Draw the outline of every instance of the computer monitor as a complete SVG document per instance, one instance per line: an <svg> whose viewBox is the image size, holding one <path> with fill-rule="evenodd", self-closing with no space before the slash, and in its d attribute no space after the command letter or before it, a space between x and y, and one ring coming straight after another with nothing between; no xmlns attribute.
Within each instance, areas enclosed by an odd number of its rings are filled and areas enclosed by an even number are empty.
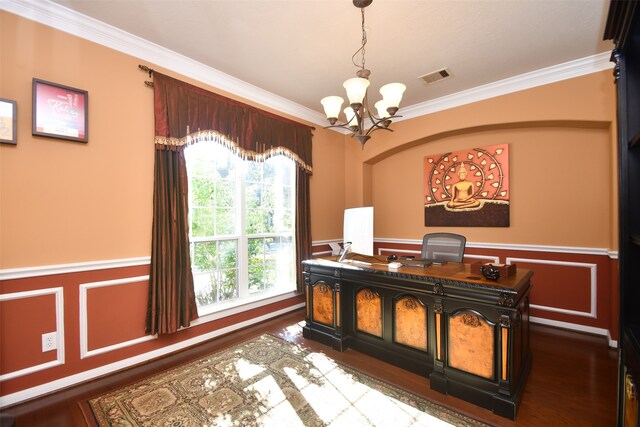
<svg viewBox="0 0 640 427"><path fill-rule="evenodd" d="M345 209L344 218L343 243L351 242L350 251L365 255L373 255L373 207L364 207L360 208L355 208Z"/></svg>

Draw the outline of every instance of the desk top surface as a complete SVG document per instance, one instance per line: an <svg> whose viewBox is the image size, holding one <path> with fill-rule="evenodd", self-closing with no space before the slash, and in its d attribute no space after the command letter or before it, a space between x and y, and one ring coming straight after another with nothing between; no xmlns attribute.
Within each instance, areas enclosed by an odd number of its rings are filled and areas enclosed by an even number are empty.
<svg viewBox="0 0 640 427"><path fill-rule="evenodd" d="M530 279L533 274L530 270L517 268L516 273L508 277L502 277L496 281L487 280L480 274L471 272L470 264L451 262L443 264L432 264L425 268L419 267L402 266L396 269L391 269L385 256L370 256L357 254L344 262L337 262L337 257L318 258L302 261L305 265L340 269L342 272L357 271L381 274L400 278L409 277L417 279L430 280L434 279L445 281L443 285L459 283L467 287L487 288L498 291L519 293L530 285ZM360 264L364 262L369 264Z"/></svg>

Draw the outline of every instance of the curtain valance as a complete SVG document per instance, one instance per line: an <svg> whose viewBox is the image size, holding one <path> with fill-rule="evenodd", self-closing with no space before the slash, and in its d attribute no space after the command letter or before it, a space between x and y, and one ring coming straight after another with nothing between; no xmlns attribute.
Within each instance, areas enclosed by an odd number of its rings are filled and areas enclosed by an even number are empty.
<svg viewBox="0 0 640 427"><path fill-rule="evenodd" d="M312 128L307 126L192 85L154 71L155 144L158 149L173 149L200 141L210 140L222 143L242 157L254 160L261 160L277 154L283 154L293 159L298 166L310 174L312 170Z"/></svg>

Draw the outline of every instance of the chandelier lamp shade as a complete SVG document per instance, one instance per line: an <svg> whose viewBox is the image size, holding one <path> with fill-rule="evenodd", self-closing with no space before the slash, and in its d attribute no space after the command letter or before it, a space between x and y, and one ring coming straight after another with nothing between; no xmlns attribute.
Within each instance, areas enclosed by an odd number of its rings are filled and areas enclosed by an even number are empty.
<svg viewBox="0 0 640 427"><path fill-rule="evenodd" d="M392 131L389 127L393 119L401 116L396 115L406 86L401 83L390 83L381 87L379 91L383 98L374 104L375 112L369 108L367 94L370 83L369 78L371 71L365 68L365 46L367 42L367 37L365 29L365 8L371 4L373 0L353 0L353 5L361 9L362 23L362 44L352 57L353 64L359 68L355 77L344 81L343 86L346 91L349 105L343 109L344 98L337 96L328 96L320 100L330 125L325 128L341 128L348 129L353 137L359 141L363 149L365 144L370 138L372 132L382 129ZM358 54L361 54L361 64L356 64L355 59ZM342 110L345 119L342 123L339 117ZM366 128L369 123L364 122L369 118L370 126Z"/></svg>

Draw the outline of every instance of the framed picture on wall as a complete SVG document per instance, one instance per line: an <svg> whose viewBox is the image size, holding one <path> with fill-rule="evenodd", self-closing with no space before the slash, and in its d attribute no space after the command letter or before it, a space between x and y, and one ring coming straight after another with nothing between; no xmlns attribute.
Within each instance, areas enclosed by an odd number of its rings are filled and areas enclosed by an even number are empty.
<svg viewBox="0 0 640 427"><path fill-rule="evenodd" d="M0 143L17 144L17 105L16 101L7 99L0 98Z"/></svg>
<svg viewBox="0 0 640 427"><path fill-rule="evenodd" d="M33 111L32 134L41 136L84 142L88 142L88 92L86 91L33 78Z"/></svg>
<svg viewBox="0 0 640 427"><path fill-rule="evenodd" d="M425 226L509 227L510 223L509 217L511 194L509 182L509 144L498 144L479 148L470 148L457 151L426 156L424 160L424 204Z"/></svg>

